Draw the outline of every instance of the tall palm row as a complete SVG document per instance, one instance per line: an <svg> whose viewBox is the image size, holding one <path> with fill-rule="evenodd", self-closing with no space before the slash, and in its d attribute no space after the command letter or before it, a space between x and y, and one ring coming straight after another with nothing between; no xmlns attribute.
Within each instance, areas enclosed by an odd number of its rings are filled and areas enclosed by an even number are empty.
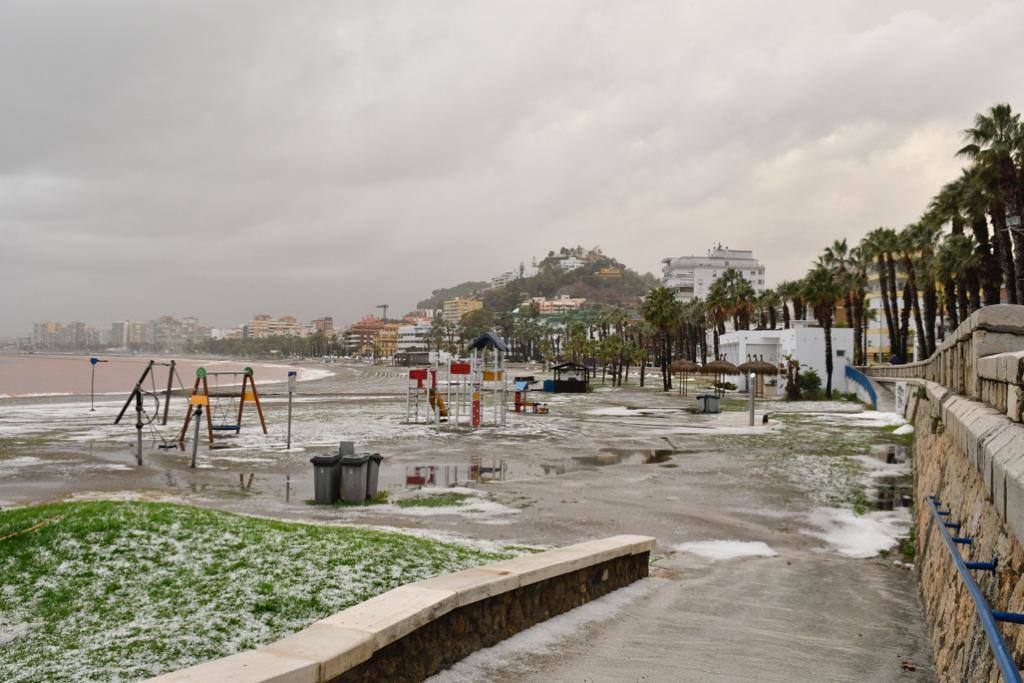
<svg viewBox="0 0 1024 683"><path fill-rule="evenodd" d="M972 126L963 132L965 144L956 154L970 161L959 177L942 186L918 221L898 230L883 226L870 231L856 247L848 248L844 239L825 248L811 273L823 268L830 272L841 291L829 314L833 321L838 306L844 309L846 322L855 328L854 363L868 363L868 318L876 314L889 340L889 356L877 360L899 362L931 356L941 338L979 307L1001 302L1024 303L1024 229L1021 217L1024 212L1024 125L1008 104L999 104L976 116ZM789 300L797 319L812 290L805 283L781 283L777 290L783 301ZM789 308L781 309L786 326L789 322ZM826 312L813 302L815 317Z"/></svg>

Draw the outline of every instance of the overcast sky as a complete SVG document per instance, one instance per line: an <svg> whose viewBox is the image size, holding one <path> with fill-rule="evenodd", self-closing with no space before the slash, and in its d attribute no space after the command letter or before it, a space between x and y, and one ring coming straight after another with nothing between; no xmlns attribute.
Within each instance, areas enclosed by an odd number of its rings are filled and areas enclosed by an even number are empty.
<svg viewBox="0 0 1024 683"><path fill-rule="evenodd" d="M823 246L838 236L855 240L879 224L899 226L915 219L941 184L957 175L959 134L974 113L1002 100L1024 110L1024 2L846 0L529 2L145 1L3 0L0 11L0 335L29 334L33 319L81 320L92 323L194 313L206 324L235 325L260 312L351 321L385 302L400 314L436 287L492 276L562 245L600 246L633 268L660 274L660 258L702 252L717 242L752 250L767 265L769 282L801 275Z"/></svg>

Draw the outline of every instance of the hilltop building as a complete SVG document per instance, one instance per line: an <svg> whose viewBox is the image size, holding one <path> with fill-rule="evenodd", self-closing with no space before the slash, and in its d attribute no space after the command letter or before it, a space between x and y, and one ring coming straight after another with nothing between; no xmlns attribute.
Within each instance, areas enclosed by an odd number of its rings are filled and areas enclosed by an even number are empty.
<svg viewBox="0 0 1024 683"><path fill-rule="evenodd" d="M443 317L446 322L453 325L458 325L464 315L472 311L481 309L483 305L482 301L468 298L457 298L443 303Z"/></svg>
<svg viewBox="0 0 1024 683"><path fill-rule="evenodd" d="M765 268L753 255L753 251L729 249L720 245L708 251L706 256L686 256L664 259L662 285L674 292L677 299L683 302L691 301L696 298L705 299L713 283L729 268L737 270L752 286L757 293L761 294L765 288Z"/></svg>
<svg viewBox="0 0 1024 683"><path fill-rule="evenodd" d="M543 297L531 297L530 303L537 306L538 312L542 315L556 315L578 310L584 306L587 300L586 298L572 298L568 295L562 295L558 297L550 299Z"/></svg>

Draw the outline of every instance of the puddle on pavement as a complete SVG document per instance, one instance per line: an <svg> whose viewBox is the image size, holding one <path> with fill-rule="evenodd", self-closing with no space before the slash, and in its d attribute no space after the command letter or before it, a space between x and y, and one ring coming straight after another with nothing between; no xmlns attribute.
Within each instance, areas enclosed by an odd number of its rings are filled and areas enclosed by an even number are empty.
<svg viewBox="0 0 1024 683"><path fill-rule="evenodd" d="M894 477L890 478L883 478L873 483L875 491L875 507L879 510L890 510L911 507L913 500L912 485L906 482L905 477Z"/></svg>
<svg viewBox="0 0 1024 683"><path fill-rule="evenodd" d="M676 454L681 451L670 449L629 449L609 448L604 450L599 454L592 456L578 456L571 458L574 462L587 466L603 466L623 464L658 464L668 462Z"/></svg>

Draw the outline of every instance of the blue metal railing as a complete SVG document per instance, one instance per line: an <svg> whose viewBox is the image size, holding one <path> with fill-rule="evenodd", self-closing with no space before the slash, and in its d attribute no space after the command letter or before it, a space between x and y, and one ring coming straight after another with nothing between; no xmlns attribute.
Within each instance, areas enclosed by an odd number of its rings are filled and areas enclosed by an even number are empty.
<svg viewBox="0 0 1024 683"><path fill-rule="evenodd" d="M871 404L873 408L877 409L878 402L876 392L868 377L850 365L846 365L845 372L847 378L853 381L863 388L868 394L871 400Z"/></svg>
<svg viewBox="0 0 1024 683"><path fill-rule="evenodd" d="M941 502L931 495L928 499L933 517L950 553L956 567L973 600L976 611L984 629L992 652L1005 680L1010 683L1022 683L1021 675L1010 653L999 629L997 622L1002 621L1017 623L1024 623L1024 615L1020 614L992 610L980 588L970 574L970 570L978 570L995 571L998 561L997 556L990 562L964 562L956 546L972 544L973 539L960 536L951 536L948 529L952 528L959 535L961 523L946 520L952 512L940 510Z"/></svg>

